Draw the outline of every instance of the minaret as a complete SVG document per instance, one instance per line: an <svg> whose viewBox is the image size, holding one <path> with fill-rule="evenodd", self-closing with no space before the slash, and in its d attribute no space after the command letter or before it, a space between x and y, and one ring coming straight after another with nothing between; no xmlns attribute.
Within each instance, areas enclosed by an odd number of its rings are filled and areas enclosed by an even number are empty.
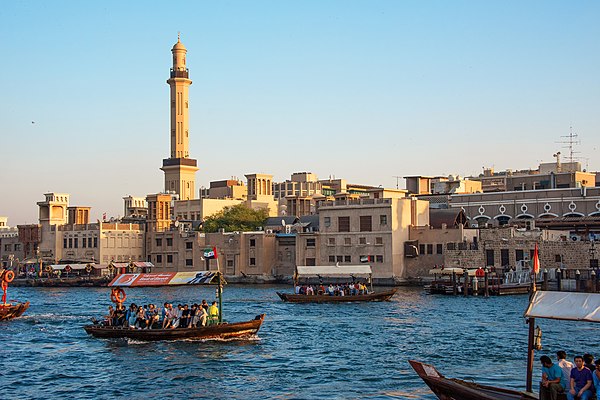
<svg viewBox="0 0 600 400"><path fill-rule="evenodd" d="M178 34L178 40L171 50L173 55L173 66L170 72L170 77L167 81L170 87L171 128L170 133L170 157L163 160L163 165L161 169L165 175L165 191L173 191L178 194L180 200L187 200L194 199L195 191L195 174L198 169L196 160L189 158L189 87L192 82L189 78L189 72L186 66L186 48L181 42Z"/></svg>

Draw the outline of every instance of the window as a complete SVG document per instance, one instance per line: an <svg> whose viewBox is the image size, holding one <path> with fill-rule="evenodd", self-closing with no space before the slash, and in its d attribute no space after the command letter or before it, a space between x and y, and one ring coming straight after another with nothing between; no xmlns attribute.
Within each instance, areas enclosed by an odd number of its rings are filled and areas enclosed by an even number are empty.
<svg viewBox="0 0 600 400"><path fill-rule="evenodd" d="M555 262L560 262L563 260L561 260L562 258L560 254L555 254Z"/></svg>
<svg viewBox="0 0 600 400"><path fill-rule="evenodd" d="M350 232L350 217L338 217L338 231L341 232Z"/></svg>
<svg viewBox="0 0 600 400"><path fill-rule="evenodd" d="M63 241L63 248L67 248L67 238L64 238Z"/></svg>
<svg viewBox="0 0 600 400"><path fill-rule="evenodd" d="M255 266L256 264L256 259L253 257L252 256L249 260L249 265L251 266Z"/></svg>
<svg viewBox="0 0 600 400"><path fill-rule="evenodd" d="M364 245L366 245L367 244L366 239L365 237L359 237L359 244Z"/></svg>
<svg viewBox="0 0 600 400"><path fill-rule="evenodd" d="M345 237L344 240L344 245L349 246L351 245L351 238L349 237Z"/></svg>
<svg viewBox="0 0 600 400"><path fill-rule="evenodd" d="M14 250L16 251L20 251L21 249L21 244L17 243L15 244L14 245Z"/></svg>
<svg viewBox="0 0 600 400"><path fill-rule="evenodd" d="M156 255L156 260L157 264L161 264L162 262L162 255Z"/></svg>
<svg viewBox="0 0 600 400"><path fill-rule="evenodd" d="M173 255L169 254L168 256L167 254L167 263L169 264L173 263Z"/></svg>
<svg viewBox="0 0 600 400"><path fill-rule="evenodd" d="M387 225L387 215L380 215L380 225L383 226Z"/></svg>
<svg viewBox="0 0 600 400"><path fill-rule="evenodd" d="M343 262L343 256L339 255L337 256L336 257L336 262Z"/></svg>
<svg viewBox="0 0 600 400"><path fill-rule="evenodd" d="M193 247L193 243L191 242L186 242L186 249L192 249Z"/></svg>
<svg viewBox="0 0 600 400"><path fill-rule="evenodd" d="M447 243L447 250L455 250L456 246L455 247L455 243Z"/></svg>
<svg viewBox="0 0 600 400"><path fill-rule="evenodd" d="M316 238L307 238L306 241L306 247L315 247Z"/></svg>
<svg viewBox="0 0 600 400"><path fill-rule="evenodd" d="M324 217L324 226L326 227L330 227L331 223L331 218L329 217Z"/></svg>
<svg viewBox="0 0 600 400"><path fill-rule="evenodd" d="M443 245L441 244L436 244L436 254L443 254Z"/></svg>
<svg viewBox="0 0 600 400"><path fill-rule="evenodd" d="M255 247L256 245L256 239L250 239L249 242L249 246L251 247Z"/></svg>
<svg viewBox="0 0 600 400"><path fill-rule="evenodd" d="M335 256L331 255L329 257L329 262L331 263L335 262Z"/></svg>
<svg viewBox="0 0 600 400"><path fill-rule="evenodd" d="M91 248L92 248L92 237L89 237L88 240L88 247ZM96 247L95 245L94 247Z"/></svg>
<svg viewBox="0 0 600 400"><path fill-rule="evenodd" d="M427 254L433 254L433 244L427 244Z"/></svg>
<svg viewBox="0 0 600 400"><path fill-rule="evenodd" d="M495 265L494 258L494 250L492 249L487 249L486 252L486 266L493 266Z"/></svg>
<svg viewBox="0 0 600 400"><path fill-rule="evenodd" d="M383 255L376 255L375 261L379 263L383 263L384 262Z"/></svg>
<svg viewBox="0 0 600 400"><path fill-rule="evenodd" d="M335 246L336 242L336 241L334 237L330 237L329 239L328 237L328 245L331 246Z"/></svg>
<svg viewBox="0 0 600 400"><path fill-rule="evenodd" d="M6 251L11 251L11 245L9 244L5 244L4 249Z"/></svg>
<svg viewBox="0 0 600 400"><path fill-rule="evenodd" d="M167 246L171 247L172 245L173 247L173 239L171 238L167 238L166 241Z"/></svg>
<svg viewBox="0 0 600 400"><path fill-rule="evenodd" d="M422 255L426 254L425 252L426 248L425 244L419 244L419 254Z"/></svg>
<svg viewBox="0 0 600 400"><path fill-rule="evenodd" d="M95 237L93 239L93 247L96 248L98 247L98 239L99 238Z"/></svg>
<svg viewBox="0 0 600 400"><path fill-rule="evenodd" d="M520 261L524 259L524 251L521 249L516 249L515 252L516 261Z"/></svg>
<svg viewBox="0 0 600 400"><path fill-rule="evenodd" d="M71 238L69 238L68 241L68 247L71 248L72 248L73 239Z"/></svg>
<svg viewBox="0 0 600 400"><path fill-rule="evenodd" d="M82 248L86 248L87 241L85 237L83 238L82 239Z"/></svg>
<svg viewBox="0 0 600 400"><path fill-rule="evenodd" d="M375 244L378 245L383 245L383 238L381 237L376 237L375 240Z"/></svg>
<svg viewBox="0 0 600 400"><path fill-rule="evenodd" d="M509 259L509 249L501 249L500 252L501 252L500 257L501 255L501 266L508 266L510 262Z"/></svg>
<svg viewBox="0 0 600 400"><path fill-rule="evenodd" d="M598 259L590 259L590 268L594 269L598 269L599 265L599 263Z"/></svg>
<svg viewBox="0 0 600 400"><path fill-rule="evenodd" d="M372 220L371 216L360 216L359 223L360 223L360 227L359 227L361 232L368 232L372 231Z"/></svg>
<svg viewBox="0 0 600 400"><path fill-rule="evenodd" d="M74 238L74 248L78 248L78 238Z"/></svg>
<svg viewBox="0 0 600 400"><path fill-rule="evenodd" d="M162 240L161 238L157 238L156 241L156 245L157 247L161 247L162 245Z"/></svg>
<svg viewBox="0 0 600 400"><path fill-rule="evenodd" d="M193 259L186 259L185 261L185 265L188 266L193 266Z"/></svg>
<svg viewBox="0 0 600 400"><path fill-rule="evenodd" d="M349 263L351 263L351 257L350 255L346 255L345 257L344 255L344 262Z"/></svg>
<svg viewBox="0 0 600 400"><path fill-rule="evenodd" d="M305 265L310 266L315 266L316 264L316 259L314 258L306 258L305 263Z"/></svg>

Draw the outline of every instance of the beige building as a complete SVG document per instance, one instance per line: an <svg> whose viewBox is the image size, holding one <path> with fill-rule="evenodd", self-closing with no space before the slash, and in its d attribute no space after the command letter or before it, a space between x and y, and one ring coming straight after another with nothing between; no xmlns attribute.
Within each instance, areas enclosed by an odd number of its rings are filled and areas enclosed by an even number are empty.
<svg viewBox="0 0 600 400"><path fill-rule="evenodd" d="M165 191L176 193L181 200L195 199L195 174L198 169L196 160L189 158L189 86L193 83L189 78L189 71L186 65L186 56L187 50L178 37L178 41L171 50L173 57L173 66L170 72L170 77L167 81L170 87L170 128L170 157L163 160L163 165L161 169L164 173L165 181Z"/></svg>
<svg viewBox="0 0 600 400"><path fill-rule="evenodd" d="M475 193L482 192L482 183L476 180L466 179L456 175L449 175L448 177L438 176L408 176L404 177L406 185L406 189L410 194L419 195L427 195L431 194L436 195L444 194L467 193Z"/></svg>
<svg viewBox="0 0 600 400"><path fill-rule="evenodd" d="M8 226L8 217L0 217L0 267L10 268L16 266L19 260L24 260L24 248L19 239L19 232L18 228Z"/></svg>
<svg viewBox="0 0 600 400"><path fill-rule="evenodd" d="M148 213L148 206L146 198L140 197L135 197L130 195L123 198L124 204L124 214L123 214L125 218L145 218Z"/></svg>

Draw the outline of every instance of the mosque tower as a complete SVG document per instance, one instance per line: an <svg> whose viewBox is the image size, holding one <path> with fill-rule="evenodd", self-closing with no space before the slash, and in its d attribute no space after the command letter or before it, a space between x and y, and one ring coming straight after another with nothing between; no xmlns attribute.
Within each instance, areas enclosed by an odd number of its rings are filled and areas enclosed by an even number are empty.
<svg viewBox="0 0 600 400"><path fill-rule="evenodd" d="M189 72L186 66L186 48L181 42L178 34L178 40L171 50L173 57L173 66L170 71L170 77L167 81L170 87L170 129L170 157L163 160L162 170L165 177L165 191L178 193L180 200L190 200L195 198L195 174L198 169L196 160L189 158L189 87L192 82L189 78Z"/></svg>

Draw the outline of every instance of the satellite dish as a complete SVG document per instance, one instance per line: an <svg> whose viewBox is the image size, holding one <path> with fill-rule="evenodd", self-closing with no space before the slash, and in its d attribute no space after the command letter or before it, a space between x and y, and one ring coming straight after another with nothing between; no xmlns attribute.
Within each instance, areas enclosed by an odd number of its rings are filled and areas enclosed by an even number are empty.
<svg viewBox="0 0 600 400"><path fill-rule="evenodd" d="M283 219L281 220L282 226L284 226L285 228L286 224L284 219Z"/></svg>

